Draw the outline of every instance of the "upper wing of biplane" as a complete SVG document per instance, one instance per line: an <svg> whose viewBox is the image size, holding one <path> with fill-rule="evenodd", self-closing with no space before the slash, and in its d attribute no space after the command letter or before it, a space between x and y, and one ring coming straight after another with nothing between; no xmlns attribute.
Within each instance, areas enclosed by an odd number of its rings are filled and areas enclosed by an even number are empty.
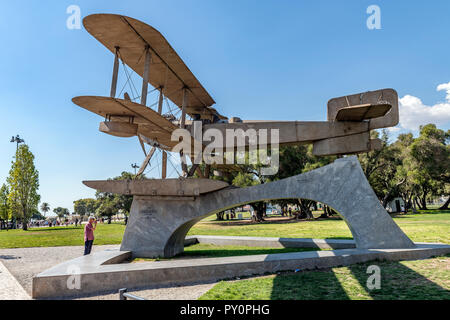
<svg viewBox="0 0 450 320"><path fill-rule="evenodd" d="M84 18L83 22L85 29L113 53L118 49L120 59L138 74L143 77L145 65L145 51L147 47L151 51L149 82L154 88L162 88L164 95L181 109L183 101L183 88L187 89L187 103L185 107L186 113L192 116L199 116L203 118L217 117L219 119L227 119L211 107L215 102L163 36L154 28L138 20L126 16L111 14L93 14Z"/></svg>

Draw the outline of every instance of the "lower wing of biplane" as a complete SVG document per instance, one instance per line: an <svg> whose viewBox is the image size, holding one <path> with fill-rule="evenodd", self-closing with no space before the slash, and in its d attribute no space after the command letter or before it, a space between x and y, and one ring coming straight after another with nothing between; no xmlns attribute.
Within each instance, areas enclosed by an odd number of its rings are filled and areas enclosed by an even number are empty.
<svg viewBox="0 0 450 320"><path fill-rule="evenodd" d="M108 97L90 96L81 96L71 99L74 103L83 108L99 115L105 119L100 125L99 130L108 134L119 137L132 137L142 135L155 142L158 147L170 151L177 143L171 140L171 133L178 128L177 126L152 109L137 103L128 100Z"/></svg>

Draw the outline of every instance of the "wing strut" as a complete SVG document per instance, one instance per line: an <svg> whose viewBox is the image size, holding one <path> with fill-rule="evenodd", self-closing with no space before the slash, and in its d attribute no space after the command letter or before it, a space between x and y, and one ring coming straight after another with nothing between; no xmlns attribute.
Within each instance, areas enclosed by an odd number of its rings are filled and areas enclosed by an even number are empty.
<svg viewBox="0 0 450 320"><path fill-rule="evenodd" d="M146 152L144 143L140 135L138 133L138 136L139 142L143 151L145 156L147 156L147 152Z"/></svg>
<svg viewBox="0 0 450 320"><path fill-rule="evenodd" d="M145 60L143 78L142 88L141 99L141 105L146 105L147 97L148 86L149 76L151 57L150 46L146 45L145 50Z"/></svg>
<svg viewBox="0 0 450 320"><path fill-rule="evenodd" d="M162 179L165 179L167 175L167 155L166 151L163 150L162 153L162 170L161 175ZM160 90L158 104L158 113L161 114L162 114L163 101L164 96L163 95L163 86L161 86L159 90Z"/></svg>
<svg viewBox="0 0 450 320"><path fill-rule="evenodd" d="M115 55L113 71L112 80L111 86L110 97L115 98L117 85L118 76L119 62L119 47L116 46L115 49Z"/></svg>
<svg viewBox="0 0 450 320"><path fill-rule="evenodd" d="M167 155L166 151L163 150L162 153L162 179L165 179L167 174Z"/></svg>
<svg viewBox="0 0 450 320"><path fill-rule="evenodd" d="M141 166L136 176L136 178L140 176L144 171L149 163L153 155L156 150L156 147L152 147L152 148L149 153L148 153Z"/></svg>
<svg viewBox="0 0 450 320"><path fill-rule="evenodd" d="M182 112L180 122L180 128L184 129L185 127L186 113L186 107L188 102L187 95L187 88L183 88L183 95L182 108ZM184 177L185 176L188 174L187 166L186 161L186 157L183 153L182 151L180 152L181 164Z"/></svg>

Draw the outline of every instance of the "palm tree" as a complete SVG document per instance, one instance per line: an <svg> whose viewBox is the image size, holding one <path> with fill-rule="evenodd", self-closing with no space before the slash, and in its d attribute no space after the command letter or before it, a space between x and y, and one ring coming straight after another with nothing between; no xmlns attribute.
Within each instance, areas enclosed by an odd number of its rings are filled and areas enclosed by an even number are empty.
<svg viewBox="0 0 450 320"><path fill-rule="evenodd" d="M62 219L66 216L70 214L69 210L66 208L58 207L54 209L53 208L53 212L61 219Z"/></svg>
<svg viewBox="0 0 450 320"><path fill-rule="evenodd" d="M49 210L50 212L50 205L48 203L44 202L43 202L40 207L41 211L45 214L43 215L46 216L46 214Z"/></svg>

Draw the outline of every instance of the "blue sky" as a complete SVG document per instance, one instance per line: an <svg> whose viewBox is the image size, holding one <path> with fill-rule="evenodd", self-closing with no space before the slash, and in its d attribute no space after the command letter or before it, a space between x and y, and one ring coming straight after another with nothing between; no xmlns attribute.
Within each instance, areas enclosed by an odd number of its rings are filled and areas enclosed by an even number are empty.
<svg viewBox="0 0 450 320"><path fill-rule="evenodd" d="M143 155L136 140L120 139L100 133L98 129L99 117L73 105L70 98L80 95L108 95L113 61L113 55L84 30L70 30L66 27L67 7L73 4L80 6L82 17L94 13L119 13L139 19L158 29L167 39L215 100L217 109L224 115L252 119L295 120L326 120L326 103L330 98L346 94L391 87L398 91L401 102L401 116L408 120L396 132L416 129L421 122L436 118L441 128L450 128L450 99L446 99L446 90L450 91L449 43L448 39L450 2L445 0L429 2L421 1L217 1L204 0L164 1L51 1L4 2L0 14L1 45L0 109L2 117L0 128L0 184L5 181L16 146L8 141L12 135L20 134L36 156L36 165L40 173L40 192L42 200L50 203L51 207L63 206L72 209L72 200L94 196L94 191L82 185L81 180L109 178L129 169L131 163L141 163ZM366 26L366 8L373 3L381 8L381 30L369 30Z"/></svg>

